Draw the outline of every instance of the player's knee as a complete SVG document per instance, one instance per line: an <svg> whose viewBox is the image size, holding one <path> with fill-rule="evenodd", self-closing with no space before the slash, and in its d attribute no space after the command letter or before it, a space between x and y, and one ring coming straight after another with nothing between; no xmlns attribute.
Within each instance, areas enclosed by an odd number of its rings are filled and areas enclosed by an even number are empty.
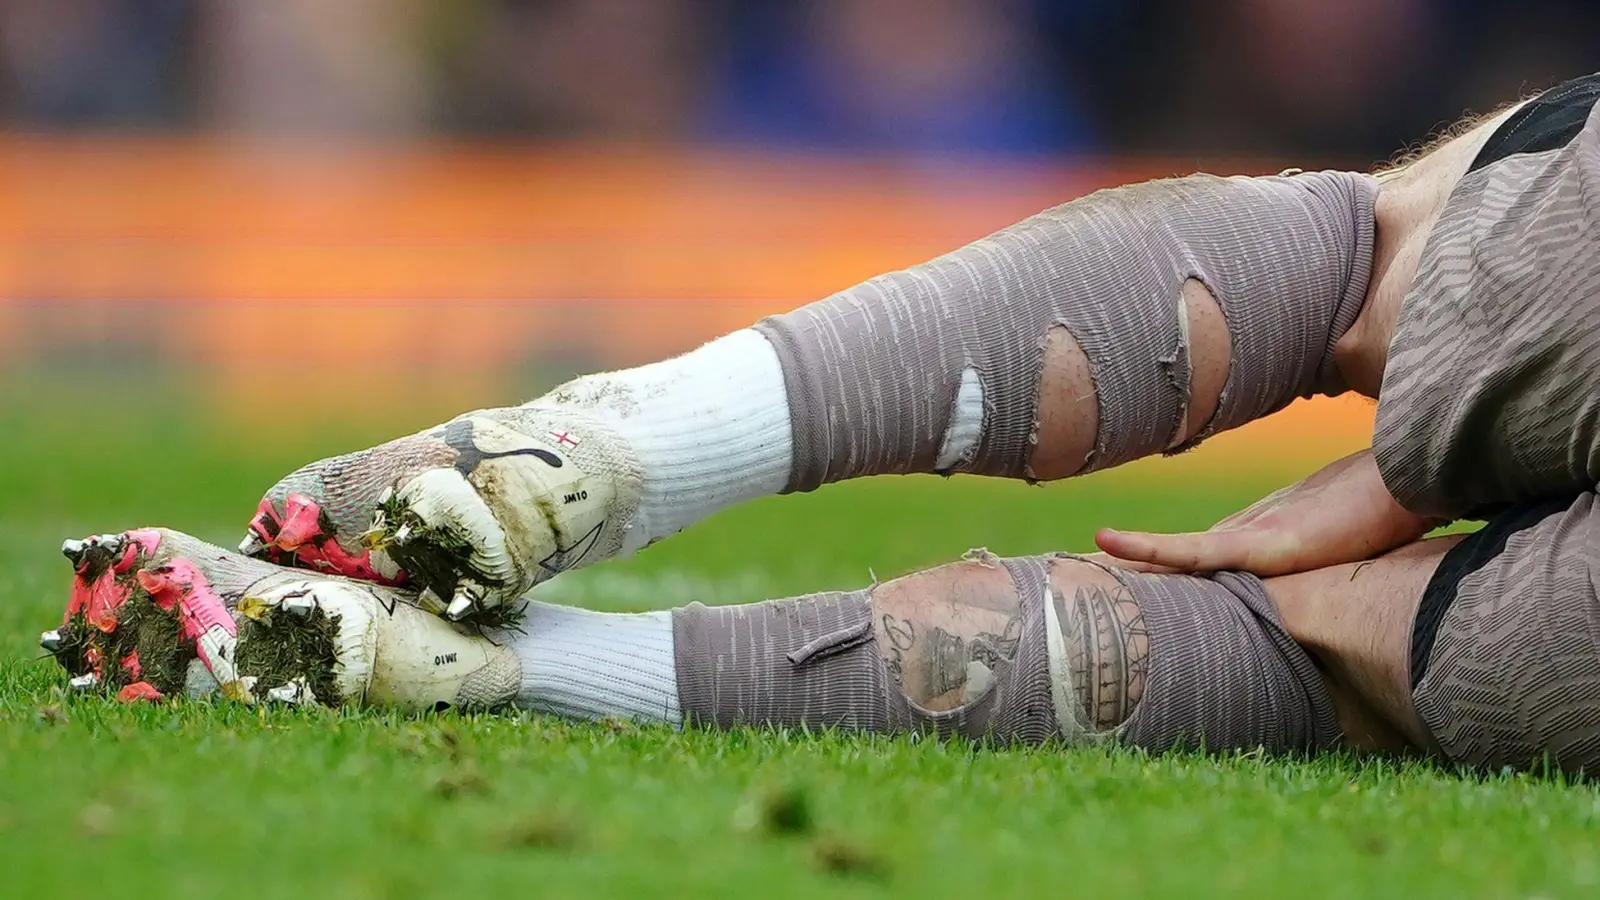
<svg viewBox="0 0 1600 900"><path fill-rule="evenodd" d="M1000 560L976 551L964 560L875 586L868 594L877 649L890 687L898 689L914 717L937 727L959 721L958 734L999 736L1044 735L1076 742L1106 738L1156 751L1179 747L1306 749L1338 742L1337 723L1314 664L1283 629L1260 580L1247 577L1149 576L1117 571L1069 555Z"/></svg>
<svg viewBox="0 0 1600 900"><path fill-rule="evenodd" d="M1119 573L1119 579L1137 615L1109 632L1125 641L1141 635L1147 652L1125 667L1128 686L1139 685L1142 696L1115 733L1121 743L1156 751L1178 748L1234 749L1265 748L1277 752L1319 749L1337 745L1341 741L1336 712L1313 660L1285 631L1262 581L1252 576L1224 572L1212 577ZM1091 680L1102 672L1092 664L1078 667Z"/></svg>
<svg viewBox="0 0 1600 900"><path fill-rule="evenodd" d="M1015 660L1021 639L1021 600L1008 570L974 553L962 561L915 573L872 587L870 593L877 646L890 677L899 684L907 699L925 709L944 712L971 702L992 686L996 669Z"/></svg>
<svg viewBox="0 0 1600 900"><path fill-rule="evenodd" d="M947 712L969 706L993 690L998 674L1013 671L1018 664L1044 666L1021 680L1036 678L1051 702L1034 712L1059 721L1043 728L1073 737L1111 731L1124 723L1142 699L1149 644L1138 603L1114 575L1095 565L1070 557L1038 558L1039 569L1022 572L978 551L963 560L877 585L870 592L877 645L887 671L911 704L928 711Z"/></svg>

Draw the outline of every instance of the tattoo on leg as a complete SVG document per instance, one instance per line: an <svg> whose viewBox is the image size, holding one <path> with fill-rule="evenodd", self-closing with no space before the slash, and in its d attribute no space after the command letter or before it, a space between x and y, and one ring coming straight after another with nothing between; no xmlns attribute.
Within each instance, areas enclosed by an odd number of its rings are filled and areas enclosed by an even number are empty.
<svg viewBox="0 0 1600 900"><path fill-rule="evenodd" d="M1002 633L981 632L972 640L971 658L994 668L1001 661L1009 662L1014 660L1020 645L1023 623L1020 615L1013 615L1006 625Z"/></svg>
<svg viewBox="0 0 1600 900"><path fill-rule="evenodd" d="M967 643L959 636L936 626L929 633L929 656L927 693L932 696L938 696L963 687L967 679Z"/></svg>
<svg viewBox="0 0 1600 900"><path fill-rule="evenodd" d="M954 709L979 697L993 682L993 674L1000 665L1014 660L1020 646L1022 623L1020 604L1009 574L1004 568L980 561L963 561L882 584L873 590L879 646L887 669L910 700L925 708L938 711Z"/></svg>
<svg viewBox="0 0 1600 900"><path fill-rule="evenodd" d="M888 638L886 661L888 671L897 680L901 679L904 662L904 654L912 649L916 642L915 626L908 620L900 621L887 613L881 616L881 630Z"/></svg>
<svg viewBox="0 0 1600 900"><path fill-rule="evenodd" d="M897 579L872 589L878 645L887 669L909 700L930 711L951 711L982 696L994 682L995 674L1019 657L1024 625L1021 599L1007 569L981 561L967 560ZM1150 641L1142 612L1130 591L1102 569L1064 558L1052 566L1046 602L1053 604L1063 635L1074 700L1080 704L1084 721L1096 731L1106 731L1122 725L1137 707L1144 693Z"/></svg>
<svg viewBox="0 0 1600 900"><path fill-rule="evenodd" d="M1143 696L1148 664L1149 636L1140 607L1126 587L1090 584L1072 587L1072 598L1064 598L1062 588L1052 584L1051 597L1062 625L1075 694L1083 708L1086 722L1097 731L1107 731L1120 725L1130 717Z"/></svg>

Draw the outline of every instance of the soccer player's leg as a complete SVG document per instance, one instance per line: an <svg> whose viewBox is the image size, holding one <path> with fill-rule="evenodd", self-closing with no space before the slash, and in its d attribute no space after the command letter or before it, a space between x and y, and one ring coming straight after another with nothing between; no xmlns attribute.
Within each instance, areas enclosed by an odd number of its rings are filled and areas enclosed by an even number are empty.
<svg viewBox="0 0 1600 900"><path fill-rule="evenodd" d="M755 724L926 732L1000 742L1111 742L1158 751L1183 748L1307 751L1337 746L1341 735L1336 710L1310 657L1285 632L1261 580L1227 574L1206 578L1129 573L1066 555L999 559L977 551L964 560L853 592L824 594L739 607L687 607L673 613L681 713L689 721L720 726Z"/></svg>
<svg viewBox="0 0 1600 900"><path fill-rule="evenodd" d="M139 701L181 693L222 693L245 700L431 708L516 706L587 719L614 716L672 724L830 727L891 733L917 731L999 742L1113 741L1160 751L1176 747L1313 749L1336 744L1339 732L1333 706L1310 659L1285 633L1261 581L1247 576L1210 578L1134 575L1063 555L1002 559L983 554L863 589L719 608L694 605L668 612L618 616L531 603L521 628L478 633L412 607L410 592L278 567L232 554L175 532L149 530L66 543L76 578L64 622L41 640L71 674L73 686Z"/></svg>
<svg viewBox="0 0 1600 900"><path fill-rule="evenodd" d="M137 531L66 543L76 577L63 624L41 638L81 688L107 691L129 700L220 691L247 699L431 708L516 706L581 718L621 717L672 724L832 727L892 733L917 731L999 742L1112 742L1157 751L1175 748L1308 750L1336 747L1427 750L1475 767L1526 766L1547 758L1563 769L1593 768L1600 760L1600 596L1594 573L1600 534L1593 493L1572 501L1509 509L1475 535L1422 541L1373 561L1267 580L1225 573L1212 577L1135 574L1066 555L1000 559L979 551L960 561L864 588L735 606L622 615L529 603L523 628L482 632L445 622L414 607L412 593L270 566L168 531Z"/></svg>
<svg viewBox="0 0 1600 900"><path fill-rule="evenodd" d="M1284 407L1296 397L1344 390L1333 348L1363 308L1374 258L1376 180L1353 173L1327 172L1263 178L1194 176L1103 191L1047 211L929 263L881 277L714 342L684 357L644 368L581 378L524 407L476 412L412 438L304 468L268 491L245 543L247 551L357 577L408 578L428 591L429 602L460 617L504 603L565 569L630 552L739 500L865 475L908 472L971 473L1030 479L1059 478L1178 448Z"/></svg>

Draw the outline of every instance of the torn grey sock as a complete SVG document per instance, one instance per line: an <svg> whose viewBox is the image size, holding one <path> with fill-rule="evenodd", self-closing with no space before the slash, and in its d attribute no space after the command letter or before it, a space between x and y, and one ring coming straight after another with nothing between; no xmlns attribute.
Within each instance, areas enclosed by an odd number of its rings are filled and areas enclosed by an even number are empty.
<svg viewBox="0 0 1600 900"><path fill-rule="evenodd" d="M1076 557L1048 556L1002 559L978 553L965 560L864 589L714 609L695 604L672 613L679 695L685 722L713 726L827 727L893 733L916 731L1009 743L1113 741L1158 752L1177 748L1307 750L1335 746L1341 737L1333 706L1309 657L1284 631L1259 579L1229 574L1208 578L1111 573ZM954 623L984 620L994 624L963 629Z"/></svg>
<svg viewBox="0 0 1600 900"><path fill-rule="evenodd" d="M1298 397L1343 390L1332 363L1332 346L1356 318L1364 301L1374 249L1376 180L1356 173L1320 172L1284 177L1188 177L1102 191L1040 214L930 262L881 277L757 325L781 357L794 430L794 464L786 490L803 492L828 482L868 474L950 471L1025 478L1035 435L1043 348L1050 329L1065 326L1088 357L1098 397L1099 429L1088 468L1103 468L1170 448L1181 439L1190 378L1187 336L1179 310L1182 284L1197 279L1217 298L1231 334L1232 364L1217 411L1198 438L1274 412ZM981 433L962 458L941 460L964 373L971 371L980 381L984 418Z"/></svg>

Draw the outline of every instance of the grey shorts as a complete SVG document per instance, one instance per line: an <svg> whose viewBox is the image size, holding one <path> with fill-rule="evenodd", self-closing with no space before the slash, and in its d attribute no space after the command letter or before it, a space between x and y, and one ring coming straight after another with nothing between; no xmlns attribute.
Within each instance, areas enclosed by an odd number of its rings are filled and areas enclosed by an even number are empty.
<svg viewBox="0 0 1600 900"><path fill-rule="evenodd" d="M1526 105L1500 125L1450 196L1425 245L1416 276L1399 312L1381 390L1373 447L1386 484L1399 501L1414 512L1452 517L1497 511L1508 504L1571 496L1600 484L1600 225L1600 76L1588 76L1554 88Z"/></svg>
<svg viewBox="0 0 1600 900"><path fill-rule="evenodd" d="M1571 499L1516 506L1493 517L1485 527L1450 550L1427 585L1413 626L1410 671L1415 707L1435 744L1433 750L1456 762L1483 768L1538 766L1546 759L1561 769L1600 772L1600 506L1593 491Z"/></svg>

